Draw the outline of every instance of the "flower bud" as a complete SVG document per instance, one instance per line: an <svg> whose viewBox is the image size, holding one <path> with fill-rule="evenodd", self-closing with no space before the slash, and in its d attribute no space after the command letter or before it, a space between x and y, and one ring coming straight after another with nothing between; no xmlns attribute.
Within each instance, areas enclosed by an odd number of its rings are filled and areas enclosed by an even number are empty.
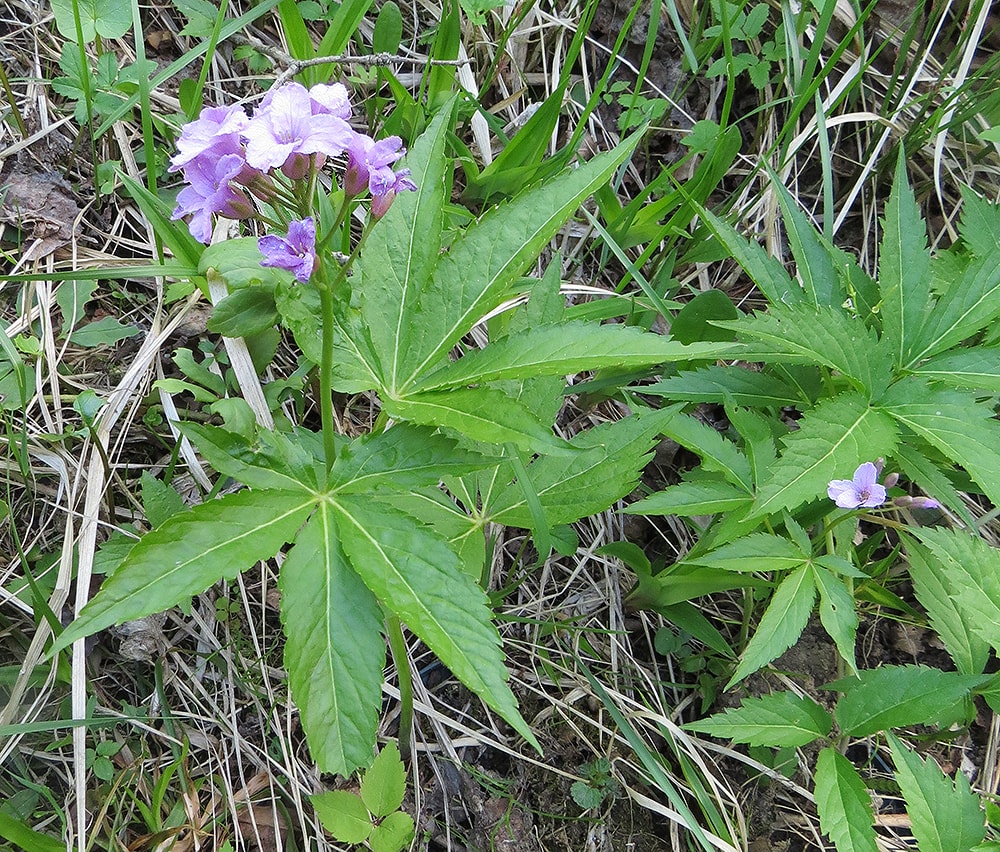
<svg viewBox="0 0 1000 852"><path fill-rule="evenodd" d="M887 475L886 476L883 482L884 487L888 489L894 487L898 482L900 477L898 472L894 472Z"/></svg>

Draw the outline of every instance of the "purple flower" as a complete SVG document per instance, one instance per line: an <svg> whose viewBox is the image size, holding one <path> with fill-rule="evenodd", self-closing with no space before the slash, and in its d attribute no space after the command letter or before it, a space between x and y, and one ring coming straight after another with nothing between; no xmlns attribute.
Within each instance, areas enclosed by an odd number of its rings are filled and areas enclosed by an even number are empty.
<svg viewBox="0 0 1000 852"><path fill-rule="evenodd" d="M348 92L345 86L339 82L331 85L323 84L316 84L309 89L312 113L316 115L321 114L329 114L347 121L351 115L351 109Z"/></svg>
<svg viewBox="0 0 1000 852"><path fill-rule="evenodd" d="M177 141L177 153L172 157L169 171L174 172L178 171L196 159L216 159L225 155L235 154L243 156L243 148L240 137L249 120L243 109L237 106L205 108L200 111L199 118L184 125Z"/></svg>
<svg viewBox="0 0 1000 852"><path fill-rule="evenodd" d="M190 162L184 170L184 176L189 185L178 192L176 208L170 217L176 220L193 213L189 226L190 233L201 242L209 244L212 232L212 213L236 219L245 218L253 214L253 206L244 192L233 187L232 183L245 167L245 162L240 154L227 154L216 159L198 158Z"/></svg>
<svg viewBox="0 0 1000 852"><path fill-rule="evenodd" d="M263 101L243 131L247 144L246 159L250 166L265 171L279 167L292 179L304 177L315 154L335 156L343 152L355 134L344 119L329 113L313 114L313 102L308 91L301 84L291 83L277 89Z"/></svg>
<svg viewBox="0 0 1000 852"><path fill-rule="evenodd" d="M417 186L410 177L410 169L403 169L393 173L393 180L390 184L380 185L377 193L373 185L372 190L373 195L370 207L372 216L376 219L381 218L388 210L398 192L403 191L415 191Z"/></svg>
<svg viewBox="0 0 1000 852"><path fill-rule="evenodd" d="M858 467L852 480L832 480L828 486L828 496L841 508L853 509L862 507L871 508L878 506L885 502L887 497L886 488L877 482L879 471L875 464L866 461Z"/></svg>
<svg viewBox="0 0 1000 852"><path fill-rule="evenodd" d="M384 195L391 190L397 175L390 166L405 154L401 138L394 136L377 141L363 134L356 134L347 147L348 160L345 178L345 191L352 197L358 195L367 188L371 190L373 196Z"/></svg>
<svg viewBox="0 0 1000 852"><path fill-rule="evenodd" d="M264 256L261 266L281 268L292 272L298 281L304 283L308 281L314 267L316 259L315 247L316 237L314 221L310 216L300 221L289 222L288 232L285 239L272 234L258 239L258 248Z"/></svg>

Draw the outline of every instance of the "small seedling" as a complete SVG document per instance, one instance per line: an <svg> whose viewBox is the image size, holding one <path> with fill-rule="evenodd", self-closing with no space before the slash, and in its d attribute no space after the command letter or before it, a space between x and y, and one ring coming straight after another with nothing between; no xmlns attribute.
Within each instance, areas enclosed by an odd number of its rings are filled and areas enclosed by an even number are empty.
<svg viewBox="0 0 1000 852"><path fill-rule="evenodd" d="M581 773L586 776L586 781L576 781L571 785L570 792L574 801L583 809L592 809L600 806L605 799L615 794L618 789L618 785L611 773L611 765L609 760L603 757L583 765L580 769Z"/></svg>
<svg viewBox="0 0 1000 852"><path fill-rule="evenodd" d="M361 780L359 794L343 790L330 791L310 797L322 825L341 843L362 844L373 852L399 852L409 844L415 833L414 819L400 809L405 790L406 775L397 744L389 743L379 754Z"/></svg>

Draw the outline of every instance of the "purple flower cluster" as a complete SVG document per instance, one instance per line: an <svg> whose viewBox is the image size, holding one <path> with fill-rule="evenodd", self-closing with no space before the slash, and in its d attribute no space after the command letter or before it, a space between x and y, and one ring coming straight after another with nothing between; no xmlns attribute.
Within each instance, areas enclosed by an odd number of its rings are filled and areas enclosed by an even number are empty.
<svg viewBox="0 0 1000 852"><path fill-rule="evenodd" d="M367 189L372 195L372 217L381 218L399 191L416 189L407 169L396 171L390 166L406 153L398 136L377 141L354 131L349 124L351 109L346 88L341 83L306 87L293 82L270 91L249 117L239 106L204 108L197 119L183 126L169 171L182 171L186 185L178 195L172 219L190 216L189 229L200 242L210 243L214 215L241 220L255 215L251 195L269 201L274 195L274 175L279 172L290 180L301 180L323 164L324 158L347 154L346 194L353 198ZM307 280L315 261L312 253L306 264L302 246L315 244L315 229L311 218L292 223L282 250L271 236L260 241L266 264L292 270L299 280Z"/></svg>

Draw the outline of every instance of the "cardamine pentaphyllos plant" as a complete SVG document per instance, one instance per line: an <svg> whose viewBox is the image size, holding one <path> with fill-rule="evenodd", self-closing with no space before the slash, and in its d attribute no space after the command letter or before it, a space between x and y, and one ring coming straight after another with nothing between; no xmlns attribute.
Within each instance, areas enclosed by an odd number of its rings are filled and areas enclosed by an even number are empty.
<svg viewBox="0 0 1000 852"><path fill-rule="evenodd" d="M551 426L562 402L565 375L603 368L653 369L667 361L710 359L728 351L729 344L705 343L686 346L659 334L566 318L557 263L540 280L523 277L579 205L613 176L638 142L638 136L493 208L459 234L445 232L451 163L446 143L454 121L454 102L437 114L403 160L402 140L375 140L355 132L342 84L303 87L292 82L267 94L251 117L235 106L207 109L182 129L171 168L183 173L173 220L189 217L190 232L198 243L176 225L160 199L133 191L166 243L197 265L198 276L224 281L230 294L214 307L213 327L230 337L248 336L275 325L287 328L319 374L321 433L297 427L264 429L241 417L223 426L178 424L214 469L246 487L171 516L137 542L76 620L56 639L55 650L115 623L163 610L286 550L278 581L290 687L313 755L322 770L345 774L372 763L388 642L392 648L401 696L400 749L405 753L410 730L412 695L402 625L426 643L457 677L529 742L538 746L508 685L500 638L481 584L486 554L484 530L493 522L531 528L543 557L558 540L558 528L595 512L602 511L633 489L658 435L677 410L641 411L567 440L555 436ZM333 392L369 393L381 408L371 433L353 440L339 434L333 409ZM206 248L216 216L265 227L269 234L226 239ZM457 346L473 327L491 317L489 345L454 359ZM365 225L356 240L349 224L369 194ZM332 165L346 155L346 172L339 176ZM503 316L503 305L528 304Z"/></svg>

